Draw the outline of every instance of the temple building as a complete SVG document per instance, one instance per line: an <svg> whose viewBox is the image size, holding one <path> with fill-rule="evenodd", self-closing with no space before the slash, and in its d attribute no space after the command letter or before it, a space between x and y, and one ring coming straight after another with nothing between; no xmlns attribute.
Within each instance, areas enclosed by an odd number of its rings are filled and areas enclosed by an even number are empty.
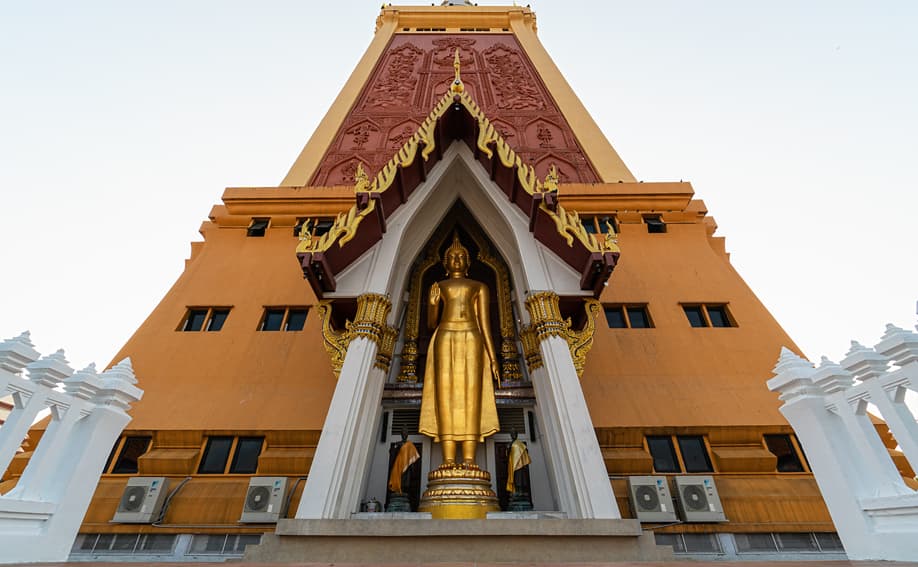
<svg viewBox="0 0 918 567"><path fill-rule="evenodd" d="M500 430L474 444L474 460L489 476L495 499L487 518L532 517L606 520L635 519L678 553L841 552L833 524L791 427L777 410L781 402L765 386L782 345L800 351L732 266L715 221L689 182L638 182L595 123L538 39L535 13L527 7L446 2L436 6L383 6L373 39L350 78L278 187L228 187L203 223L180 278L113 359L130 358L144 394L106 466L74 547L74 555L235 556L285 519L361 519L376 513L418 514L443 457L442 443L423 432L422 402L434 363L434 325L428 320L434 284L446 278L443 260L456 240L469 252L468 279L485 285L484 332L493 346L493 398ZM30 454L15 459L6 480L16 480ZM418 455L399 456L409 441Z"/></svg>

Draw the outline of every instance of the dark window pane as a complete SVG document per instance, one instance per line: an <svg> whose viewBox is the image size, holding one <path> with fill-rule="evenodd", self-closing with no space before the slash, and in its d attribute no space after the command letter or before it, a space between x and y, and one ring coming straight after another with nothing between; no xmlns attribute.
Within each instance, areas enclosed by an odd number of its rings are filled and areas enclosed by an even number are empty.
<svg viewBox="0 0 918 567"><path fill-rule="evenodd" d="M735 533L734 540L737 546L738 552L757 552L776 551L777 549L774 539L771 533Z"/></svg>
<svg viewBox="0 0 918 567"><path fill-rule="evenodd" d="M765 442L769 451L777 457L777 472L804 472L804 469L798 457L790 439L790 435L764 435Z"/></svg>
<svg viewBox="0 0 918 567"><path fill-rule="evenodd" d="M597 231L594 217L581 218L581 222L586 232L594 235Z"/></svg>
<svg viewBox="0 0 918 567"><path fill-rule="evenodd" d="M115 456L119 443L120 437L115 443L108 457L104 468L102 473L108 472L110 466Z"/></svg>
<svg viewBox="0 0 918 567"><path fill-rule="evenodd" d="M209 331L220 331L222 328L228 316L229 309L214 309L211 314L210 320L208 322L206 330Z"/></svg>
<svg viewBox="0 0 918 567"><path fill-rule="evenodd" d="M183 327L183 331L200 331L202 328L207 315L207 309L190 309Z"/></svg>
<svg viewBox="0 0 918 567"><path fill-rule="evenodd" d="M95 551L108 551L111 547L114 541L115 534L100 534L95 547Z"/></svg>
<svg viewBox="0 0 918 567"><path fill-rule="evenodd" d="M300 236L300 233L304 224L305 224L306 220L305 218L298 218L294 228L293 231L293 236L298 237Z"/></svg>
<svg viewBox="0 0 918 567"><path fill-rule="evenodd" d="M114 474L133 474L138 472L138 458L147 452L151 441L151 437L127 437L120 454L111 472Z"/></svg>
<svg viewBox="0 0 918 567"><path fill-rule="evenodd" d="M678 463L670 436L661 436L659 437L647 437L648 446L653 460L653 465L655 472L664 473L681 472Z"/></svg>
<svg viewBox="0 0 918 567"><path fill-rule="evenodd" d="M321 236L327 233L331 229L334 224L334 219L320 219L316 221L315 227L314 236Z"/></svg>
<svg viewBox="0 0 918 567"><path fill-rule="evenodd" d="M681 534L663 533L654 533L656 545L662 545L672 546L674 552L685 552L685 547Z"/></svg>
<svg viewBox="0 0 918 567"><path fill-rule="evenodd" d="M261 328L260 331L280 331L285 312L285 309L266 309Z"/></svg>
<svg viewBox="0 0 918 567"><path fill-rule="evenodd" d="M207 441L197 474L221 474L224 472L233 440L233 437L210 437Z"/></svg>
<svg viewBox="0 0 918 567"><path fill-rule="evenodd" d="M812 533L806 532L795 532L793 533L778 533L774 534L777 541L779 550L784 551L819 551Z"/></svg>
<svg viewBox="0 0 918 567"><path fill-rule="evenodd" d="M247 231L247 236L252 237L262 237L264 236L269 223L269 219L253 219L253 220Z"/></svg>
<svg viewBox="0 0 918 567"><path fill-rule="evenodd" d="M622 309L622 308L618 306L604 308L608 326L611 328L626 328L627 326Z"/></svg>
<svg viewBox="0 0 918 567"><path fill-rule="evenodd" d="M285 330L288 331L298 331L303 330L307 314L307 309L289 309Z"/></svg>
<svg viewBox="0 0 918 567"><path fill-rule="evenodd" d="M706 451L706 448L702 437L695 436L687 437L677 437L686 472L694 473L701 472L713 472L712 466Z"/></svg>
<svg viewBox="0 0 918 567"><path fill-rule="evenodd" d="M707 325L700 306L684 306L685 313L692 327L706 327Z"/></svg>
<svg viewBox="0 0 918 567"><path fill-rule="evenodd" d="M710 322L712 327L728 327L732 326L724 306L708 306L707 309Z"/></svg>
<svg viewBox="0 0 918 567"><path fill-rule="evenodd" d="M666 233L666 226L659 216L655 216L653 217L643 217L646 224L648 233Z"/></svg>
<svg viewBox="0 0 918 567"><path fill-rule="evenodd" d="M607 233L609 230L609 225L611 225L612 230L616 233L620 232L619 231L618 225L616 217L612 216L604 217L598 219L599 228L601 233Z"/></svg>
<svg viewBox="0 0 918 567"><path fill-rule="evenodd" d="M92 551L94 548L97 540L100 534L81 534L76 541L80 542L79 549L82 551Z"/></svg>
<svg viewBox="0 0 918 567"><path fill-rule="evenodd" d="M260 437L241 437L238 442L235 454L229 472L239 474L253 474L257 471L258 460L262 447L264 438Z"/></svg>
<svg viewBox="0 0 918 567"><path fill-rule="evenodd" d="M837 533L829 532L816 532L814 535L818 543L819 547L822 551L844 551L844 549L840 539Z"/></svg>
<svg viewBox="0 0 918 567"><path fill-rule="evenodd" d="M139 534L116 534L111 549L112 551L129 552L127 553L133 552L138 540Z"/></svg>
<svg viewBox="0 0 918 567"><path fill-rule="evenodd" d="M154 553L166 553L171 552L174 546L177 536L172 534L143 534L138 549L144 551Z"/></svg>
<svg viewBox="0 0 918 567"><path fill-rule="evenodd" d="M627 311L631 329L632 328L647 328L651 327L649 319L645 307L628 307Z"/></svg>
<svg viewBox="0 0 918 567"><path fill-rule="evenodd" d="M721 553L720 545L716 534L710 533L684 533L683 538L686 552L691 553Z"/></svg>

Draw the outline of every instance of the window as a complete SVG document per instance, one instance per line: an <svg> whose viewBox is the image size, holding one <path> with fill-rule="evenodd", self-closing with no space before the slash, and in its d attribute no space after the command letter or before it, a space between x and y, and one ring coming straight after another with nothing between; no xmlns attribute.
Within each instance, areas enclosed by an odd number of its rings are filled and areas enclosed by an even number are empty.
<svg viewBox="0 0 918 567"><path fill-rule="evenodd" d="M264 237L267 229L269 225L270 219L266 218L253 218L252 221L247 230L247 237Z"/></svg>
<svg viewBox="0 0 918 567"><path fill-rule="evenodd" d="M678 436L677 441L682 455L685 471L689 473L713 472L713 468L709 459L706 449L703 437L699 436Z"/></svg>
<svg viewBox="0 0 918 567"><path fill-rule="evenodd" d="M725 304L699 304L695 305L683 305L684 311L692 327L735 327L737 326L729 313Z"/></svg>
<svg viewBox="0 0 918 567"><path fill-rule="evenodd" d="M300 331L304 329L308 308L304 307L266 307L264 314L259 327L259 331Z"/></svg>
<svg viewBox="0 0 918 567"><path fill-rule="evenodd" d="M655 541L657 545L670 545L675 553L723 553L716 534L712 533L655 533Z"/></svg>
<svg viewBox="0 0 918 567"><path fill-rule="evenodd" d="M604 307L607 323L610 328L652 328L653 325L648 313L646 305L610 305Z"/></svg>
<svg viewBox="0 0 918 567"><path fill-rule="evenodd" d="M648 448L653 459L653 468L656 473L679 473L683 472L694 473L714 471L704 440L703 436L646 436Z"/></svg>
<svg viewBox="0 0 918 567"><path fill-rule="evenodd" d="M229 472L235 474L253 474L257 471L258 459L261 452L264 440L264 437L242 437L239 438Z"/></svg>
<svg viewBox="0 0 918 567"><path fill-rule="evenodd" d="M234 437L209 437L205 446L204 452L199 465L198 474L222 474L226 471L226 466L233 443Z"/></svg>
<svg viewBox="0 0 918 567"><path fill-rule="evenodd" d="M118 456L110 472L112 474L136 474L138 471L138 461L139 457L146 453L149 448L152 438L149 436L128 436L123 438Z"/></svg>
<svg viewBox="0 0 918 567"><path fill-rule="evenodd" d="M671 437L669 436L662 436L658 437L647 437L647 442L653 461L654 472L663 473L681 472L675 452Z"/></svg>
<svg viewBox="0 0 918 567"><path fill-rule="evenodd" d="M186 315L180 327L180 331L195 332L203 330L215 332L221 330L231 309L227 307L192 307L187 310Z"/></svg>
<svg viewBox="0 0 918 567"><path fill-rule="evenodd" d="M774 434L776 435L764 435L764 441L769 451L777 457L777 472L805 472L804 468L795 448L790 435Z"/></svg>
<svg viewBox="0 0 918 567"><path fill-rule="evenodd" d="M253 474L257 472L258 461L264 442L264 437L247 437L213 436L208 438L198 468L198 474Z"/></svg>
<svg viewBox="0 0 918 567"><path fill-rule="evenodd" d="M667 228L660 215L646 215L643 217L648 233L667 233Z"/></svg>
<svg viewBox="0 0 918 567"><path fill-rule="evenodd" d="M293 236L298 237L304 225L307 221L311 222L309 229L312 235L317 237L326 234L331 229L334 224L335 219L330 217L323 217L313 218L299 217L293 230Z"/></svg>
<svg viewBox="0 0 918 567"><path fill-rule="evenodd" d="M609 232L611 226L611 230L615 233L618 233L618 224L615 216L588 216L586 217L581 217L581 222L586 232L592 234L604 234Z"/></svg>
<svg viewBox="0 0 918 567"><path fill-rule="evenodd" d="M256 545L260 542L261 534L195 534L192 539L192 543L188 553L190 555L242 555L247 545Z"/></svg>
<svg viewBox="0 0 918 567"><path fill-rule="evenodd" d="M71 551L75 554L120 554L167 555L173 552L177 536L172 534L108 534L86 533L77 535Z"/></svg>

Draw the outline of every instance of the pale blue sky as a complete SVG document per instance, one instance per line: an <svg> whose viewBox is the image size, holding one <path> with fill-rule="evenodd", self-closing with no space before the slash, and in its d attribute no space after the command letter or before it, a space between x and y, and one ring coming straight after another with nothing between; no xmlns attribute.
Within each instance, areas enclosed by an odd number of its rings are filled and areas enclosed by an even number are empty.
<svg viewBox="0 0 918 567"><path fill-rule="evenodd" d="M199 226L227 186L278 184L371 40L378 1L305 2L301 1L0 2L0 186L4 215L0 228L4 267L0 279L0 340L30 329L40 352L64 347L74 365L105 364L155 306L180 273ZM851 337L873 345L887 321L912 328L918 296L915 225L918 196L915 169L918 150L918 1L605 1L542 0L533 2L543 43L618 152L640 180L689 180L716 220L738 271L809 356L843 356Z"/></svg>

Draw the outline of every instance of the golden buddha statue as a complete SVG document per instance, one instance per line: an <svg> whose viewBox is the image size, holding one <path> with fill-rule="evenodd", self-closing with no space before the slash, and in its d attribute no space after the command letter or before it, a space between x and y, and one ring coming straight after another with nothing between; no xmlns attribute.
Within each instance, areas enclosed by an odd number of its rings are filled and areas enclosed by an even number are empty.
<svg viewBox="0 0 918 567"><path fill-rule="evenodd" d="M443 263L449 277L431 286L428 303L428 326L435 329L428 351L421 406L420 433L431 437L442 446L444 466L456 465L457 444L461 444L462 466L475 465L476 444L499 430L493 381L499 384L498 363L489 327L489 291L484 283L466 278L470 263L469 254L456 233L451 245L444 254ZM438 318L441 301L443 305L442 316Z"/></svg>
<svg viewBox="0 0 918 567"><path fill-rule="evenodd" d="M488 287L481 282L468 279L469 253L456 235L443 257L443 264L449 277L431 286L427 306L427 322L431 329L436 327L427 350L427 365L424 374L424 388L421 398L421 421L418 430L442 446L444 463L427 475L427 486L418 509L439 519L484 518L488 512L500 510L496 496L491 488L491 475L474 463L478 443L499 430L493 380L499 380L497 358L491 338L488 311ZM456 450L461 443L462 461L456 462ZM444 304L443 313L440 317L440 303Z"/></svg>

